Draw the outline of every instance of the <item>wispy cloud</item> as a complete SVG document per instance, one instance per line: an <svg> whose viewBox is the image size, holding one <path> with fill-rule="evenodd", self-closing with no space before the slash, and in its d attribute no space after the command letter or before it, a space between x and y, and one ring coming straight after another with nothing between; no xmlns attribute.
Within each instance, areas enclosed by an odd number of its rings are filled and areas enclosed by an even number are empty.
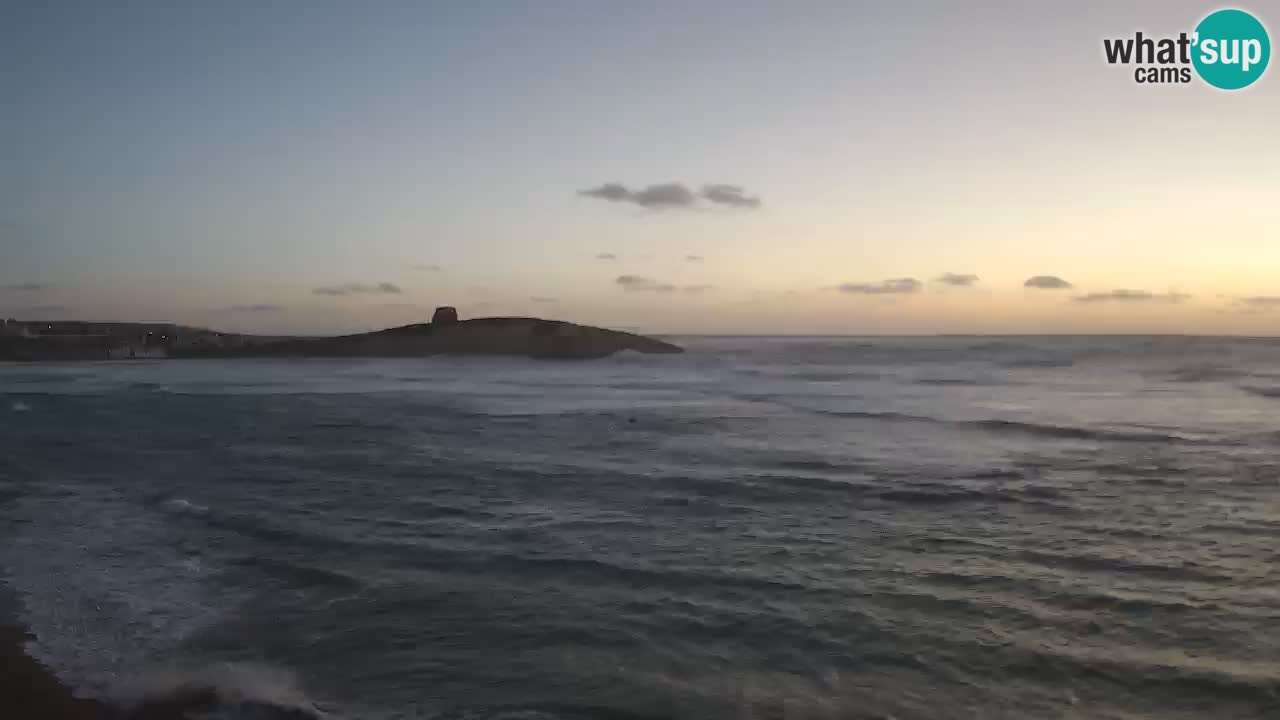
<svg viewBox="0 0 1280 720"><path fill-rule="evenodd" d="M975 274L960 274L948 272L936 278L935 281L949 286L960 287L972 287L978 283L979 277Z"/></svg>
<svg viewBox="0 0 1280 720"><path fill-rule="evenodd" d="M1059 289L1069 289L1073 288L1073 284L1060 277L1051 275L1039 275L1028 278L1023 284L1025 288L1058 290Z"/></svg>
<svg viewBox="0 0 1280 720"><path fill-rule="evenodd" d="M402 292L400 287L390 282L382 282L375 284L347 283L342 285L318 287L313 290L314 294L326 296L371 295L382 294L398 294Z"/></svg>
<svg viewBox="0 0 1280 720"><path fill-rule="evenodd" d="M836 287L840 292L852 294L879 295L910 294L919 292L922 288L922 283L914 278L895 278L873 283L844 283Z"/></svg>
<svg viewBox="0 0 1280 720"><path fill-rule="evenodd" d="M634 292L645 292L668 293L672 292L676 290L676 286L666 283L662 283L647 277L632 275L623 275L616 278L615 283L625 291Z"/></svg>
<svg viewBox="0 0 1280 720"><path fill-rule="evenodd" d="M413 270L424 272L437 272L441 271L441 266L434 264L416 264L412 266Z"/></svg>
<svg viewBox="0 0 1280 720"><path fill-rule="evenodd" d="M697 201L697 196L682 183L664 183L650 185L641 189L633 190L619 183L606 183L596 187L579 191L579 195L595 198L611 202L622 202L634 204L647 209L672 209L693 207Z"/></svg>
<svg viewBox="0 0 1280 720"><path fill-rule="evenodd" d="M50 286L42 283L32 282L23 282L14 284L0 285L0 290L19 292L38 292L46 289Z"/></svg>
<svg viewBox="0 0 1280 720"><path fill-rule="evenodd" d="M728 184L706 184L696 193L683 183L675 182L653 184L634 190L620 183L611 182L579 191L578 195L618 203L629 203L650 210L679 209L692 209L698 207L701 200L713 205L741 209L753 209L762 206L760 198L750 195L740 186Z"/></svg>
<svg viewBox="0 0 1280 720"><path fill-rule="evenodd" d="M1111 302L1134 303L1152 302L1179 303L1189 298L1188 294L1175 292L1163 293L1154 293L1144 290L1119 289L1110 291L1090 293L1072 298L1077 303L1100 303Z"/></svg>
<svg viewBox="0 0 1280 720"><path fill-rule="evenodd" d="M700 255L685 255L685 262L693 262L695 263L704 261L704 257Z"/></svg>
<svg viewBox="0 0 1280 720"><path fill-rule="evenodd" d="M597 260L608 261L616 261L619 257L613 253L600 253L595 256Z"/></svg>
<svg viewBox="0 0 1280 720"><path fill-rule="evenodd" d="M729 184L706 184L701 191L701 197L712 203L729 207L755 209L760 207L762 203L759 197L747 195L743 187Z"/></svg>
<svg viewBox="0 0 1280 720"><path fill-rule="evenodd" d="M1280 296L1250 296L1236 299L1235 304L1248 311L1256 312L1275 311L1280 311Z"/></svg>
<svg viewBox="0 0 1280 720"><path fill-rule="evenodd" d="M14 314L19 316L26 315L41 315L64 314L70 311L70 306L59 304L44 304L42 305L32 305L13 308Z"/></svg>
<svg viewBox="0 0 1280 720"><path fill-rule="evenodd" d="M218 312L239 313L265 313L278 312L284 310L284 306L272 304L250 304L246 305L236 305L220 308Z"/></svg>
<svg viewBox="0 0 1280 720"><path fill-rule="evenodd" d="M652 279L644 276L624 275L616 278L615 282L622 290L630 292L648 292L666 294L679 292L694 295L707 293L715 289L715 285L705 284L687 285L681 286Z"/></svg>

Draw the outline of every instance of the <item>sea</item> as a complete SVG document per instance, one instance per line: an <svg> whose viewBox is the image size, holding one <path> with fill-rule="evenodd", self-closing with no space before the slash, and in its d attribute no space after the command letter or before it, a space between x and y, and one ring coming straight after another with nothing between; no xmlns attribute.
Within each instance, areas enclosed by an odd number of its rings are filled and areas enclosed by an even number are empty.
<svg viewBox="0 0 1280 720"><path fill-rule="evenodd" d="M676 357L623 354L591 362L485 358L150 361L0 367L0 571L31 639L25 649L79 694L126 706L205 687L219 699L199 717L541 720L1072 718L1135 720L1280 717L1280 340L1177 337L677 338L689 351Z"/></svg>

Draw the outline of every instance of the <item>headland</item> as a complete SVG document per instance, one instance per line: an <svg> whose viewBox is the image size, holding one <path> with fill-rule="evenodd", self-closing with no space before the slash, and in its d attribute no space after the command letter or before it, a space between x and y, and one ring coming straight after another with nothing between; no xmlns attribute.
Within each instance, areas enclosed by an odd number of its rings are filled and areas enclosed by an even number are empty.
<svg viewBox="0 0 1280 720"><path fill-rule="evenodd" d="M438 307L430 321L363 333L333 336L271 336L221 332L203 328L164 323L5 320L0 328L0 361L82 361L107 360L264 357L423 357L437 355L500 355L555 359L583 359L603 357L626 350L644 353L682 353L680 346L641 335L555 320L521 317L491 317L460 320L454 307Z"/></svg>

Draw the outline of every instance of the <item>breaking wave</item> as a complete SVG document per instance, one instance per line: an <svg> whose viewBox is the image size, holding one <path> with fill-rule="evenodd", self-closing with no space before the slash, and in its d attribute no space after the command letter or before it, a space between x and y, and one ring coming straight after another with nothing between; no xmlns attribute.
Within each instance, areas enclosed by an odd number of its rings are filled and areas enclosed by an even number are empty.
<svg viewBox="0 0 1280 720"><path fill-rule="evenodd" d="M1079 427L1000 419L964 420L953 420L894 412L873 412L807 409L816 414L846 418L934 424L999 433L1018 433L1056 439L1131 442L1175 442L1192 443L1209 442L1206 438L1188 435L1134 430L1123 430L1094 427Z"/></svg>
<svg viewBox="0 0 1280 720"><path fill-rule="evenodd" d="M194 668L172 668L152 670L114 688L109 695L109 701L125 720L174 720L199 717L220 718L227 720L330 720L333 716L323 711L300 690L293 672L270 666L248 663L227 663Z"/></svg>

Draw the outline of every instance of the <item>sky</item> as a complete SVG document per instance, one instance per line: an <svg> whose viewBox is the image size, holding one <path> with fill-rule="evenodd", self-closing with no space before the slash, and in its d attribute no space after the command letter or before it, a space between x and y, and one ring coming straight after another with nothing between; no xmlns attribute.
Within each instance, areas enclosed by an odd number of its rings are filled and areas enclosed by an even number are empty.
<svg viewBox="0 0 1280 720"><path fill-rule="evenodd" d="M0 6L0 316L165 321L268 334L344 332L424 321L436 305L456 305L463 316L529 315L659 333L762 334L1098 333L1280 334L1280 69L1270 68L1253 87L1228 93L1203 84L1138 85L1129 68L1105 63L1102 39L1187 32L1219 4L1178 0L1131 2L609 2L76 2L20 0ZM1236 4L1255 13L1277 36L1280 2Z"/></svg>

